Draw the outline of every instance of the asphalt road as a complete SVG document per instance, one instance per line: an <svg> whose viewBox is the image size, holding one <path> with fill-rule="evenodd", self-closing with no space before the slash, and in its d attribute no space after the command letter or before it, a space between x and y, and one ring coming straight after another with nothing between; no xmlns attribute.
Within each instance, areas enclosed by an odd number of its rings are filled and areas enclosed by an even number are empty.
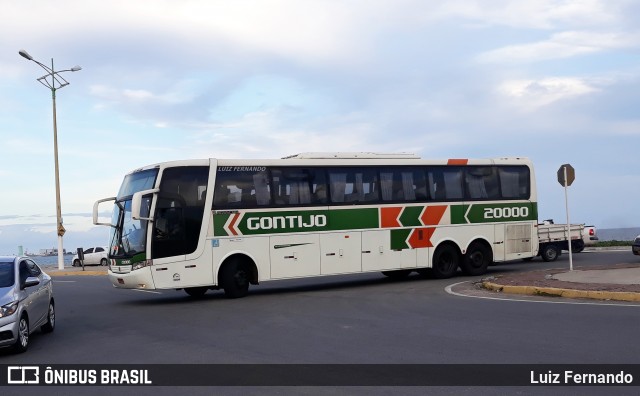
<svg viewBox="0 0 640 396"><path fill-rule="evenodd" d="M593 364L638 363L638 336L640 328L640 306L628 304L548 304L529 301L497 300L454 295L446 292L446 287L462 281L469 285L481 277L458 277L446 280L423 279L416 276L400 281L393 281L379 274L360 275L271 282L252 288L248 297L235 300L224 299L222 291L209 291L202 300L194 300L181 291L162 291L158 293L113 289L104 276L80 276L56 277L54 286L57 303L57 328L53 334L34 333L28 353L15 355L0 349L0 364L44 364L269 363L481 364L523 363L528 364ZM574 255L574 267L639 261L629 251L616 252L587 252ZM568 266L568 255L564 254L555 263L517 262L492 266L488 275L517 271ZM442 394L465 394L462 388L455 391L442 390Z"/></svg>

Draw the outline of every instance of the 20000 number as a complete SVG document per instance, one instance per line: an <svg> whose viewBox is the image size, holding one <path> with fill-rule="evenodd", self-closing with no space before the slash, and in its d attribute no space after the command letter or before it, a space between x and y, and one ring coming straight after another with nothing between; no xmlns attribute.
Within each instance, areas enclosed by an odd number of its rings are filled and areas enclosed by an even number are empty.
<svg viewBox="0 0 640 396"><path fill-rule="evenodd" d="M525 206L526 207L515 207L493 208L484 208L484 218L487 219L515 218L527 218L529 215L529 208Z"/></svg>

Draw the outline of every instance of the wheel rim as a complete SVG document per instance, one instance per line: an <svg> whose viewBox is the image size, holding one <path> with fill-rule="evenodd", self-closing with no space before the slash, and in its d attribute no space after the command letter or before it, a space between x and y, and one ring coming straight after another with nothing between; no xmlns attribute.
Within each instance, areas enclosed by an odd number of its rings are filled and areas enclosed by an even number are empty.
<svg viewBox="0 0 640 396"><path fill-rule="evenodd" d="M548 259L553 260L556 256L556 251L554 249L550 249L545 253L547 253L546 255Z"/></svg>
<svg viewBox="0 0 640 396"><path fill-rule="evenodd" d="M19 338L20 344L22 348L26 348L29 338L29 328L27 320L23 317L20 321L19 326Z"/></svg>
<svg viewBox="0 0 640 396"><path fill-rule="evenodd" d="M473 268L480 268L483 266L484 262L484 255L483 253L479 251L474 251L469 257L469 262Z"/></svg>
<svg viewBox="0 0 640 396"><path fill-rule="evenodd" d="M248 285L248 281L247 272L243 270L240 270L235 273L234 278L235 283L237 287L242 288L246 287Z"/></svg>
<svg viewBox="0 0 640 396"><path fill-rule="evenodd" d="M455 264L455 261L452 254L448 252L442 254L439 259L438 262L438 268L441 272L446 273L450 272Z"/></svg>
<svg viewBox="0 0 640 396"><path fill-rule="evenodd" d="M55 326L55 311L54 306L55 305L51 304L49 306L49 322L52 328Z"/></svg>

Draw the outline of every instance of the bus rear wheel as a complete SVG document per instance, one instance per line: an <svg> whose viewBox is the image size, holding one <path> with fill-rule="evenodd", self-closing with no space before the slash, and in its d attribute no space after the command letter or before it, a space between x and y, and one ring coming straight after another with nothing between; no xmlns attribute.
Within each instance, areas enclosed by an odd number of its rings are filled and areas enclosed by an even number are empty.
<svg viewBox="0 0 640 396"><path fill-rule="evenodd" d="M220 275L220 282L227 298L239 298L247 295L250 281L250 274L247 265L236 259L230 262L226 265L223 268Z"/></svg>
<svg viewBox="0 0 640 396"><path fill-rule="evenodd" d="M481 275L485 273L489 265L493 260L491 251L483 244L479 242L474 242L469 247L464 257L461 267L462 271L467 275L474 276Z"/></svg>
<svg viewBox="0 0 640 396"><path fill-rule="evenodd" d="M449 278L455 275L460 261L457 249L450 245L442 245L436 249L433 258L431 274L435 279L442 279Z"/></svg>

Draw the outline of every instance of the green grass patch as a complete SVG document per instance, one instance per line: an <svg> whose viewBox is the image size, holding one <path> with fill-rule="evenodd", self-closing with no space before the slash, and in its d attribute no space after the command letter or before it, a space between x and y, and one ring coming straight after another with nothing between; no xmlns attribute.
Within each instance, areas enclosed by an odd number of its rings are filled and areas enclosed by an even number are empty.
<svg viewBox="0 0 640 396"><path fill-rule="evenodd" d="M631 246L633 243L633 241L627 241L612 240L608 241L600 241L595 243L594 247L605 247L624 246Z"/></svg>

